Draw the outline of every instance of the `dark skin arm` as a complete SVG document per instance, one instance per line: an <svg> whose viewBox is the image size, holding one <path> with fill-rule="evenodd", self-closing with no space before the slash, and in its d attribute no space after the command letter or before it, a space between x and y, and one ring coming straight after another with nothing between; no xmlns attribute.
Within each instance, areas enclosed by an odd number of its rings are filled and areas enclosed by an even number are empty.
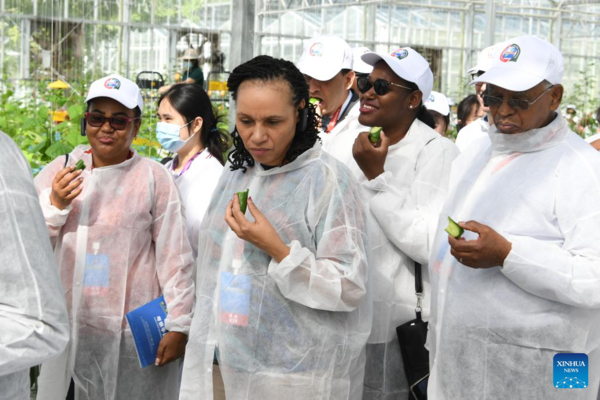
<svg viewBox="0 0 600 400"><path fill-rule="evenodd" d="M448 235L448 241L451 247L451 254L465 266L473 268L490 268L498 266L503 266L505 260L512 248L512 244L500 234L488 226L474 221L458 222L463 229L475 232L479 234L477 240L468 241L463 238L457 239Z"/></svg>

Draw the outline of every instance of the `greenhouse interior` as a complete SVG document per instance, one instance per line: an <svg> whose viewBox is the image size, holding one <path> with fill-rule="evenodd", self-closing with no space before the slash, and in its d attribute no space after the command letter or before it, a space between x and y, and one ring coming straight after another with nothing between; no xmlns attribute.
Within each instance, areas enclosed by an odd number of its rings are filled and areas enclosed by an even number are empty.
<svg viewBox="0 0 600 400"><path fill-rule="evenodd" d="M600 89L600 2L592 0L519 0L453 1L350 0L39 0L3 0L0 4L1 26L0 63L4 80L4 101L12 104L2 112L9 113L13 106L23 111L24 121L32 115L31 108L42 104L49 109L38 113L39 120L23 122L32 129L19 135L25 151L35 150L29 156L41 162L65 150L61 147L47 157L43 154L59 135L61 144L70 147L85 139L75 137L83 110L76 98L84 95L86 83L110 73L117 73L135 80L140 79L149 85L144 91L150 100L156 96L156 86L176 82L183 68L182 54L189 48L197 49L205 79L204 85L214 102L224 109L229 107L226 79L234 67L256 55L265 54L297 62L302 52L304 42L315 35L333 34L345 39L351 47L365 46L372 51L389 51L398 47L410 46L420 52L429 62L434 75L434 90L443 92L454 105L473 90L467 71L476 63L478 53L487 46L521 35L534 35L549 41L560 49L565 59L565 97L563 104L573 104L582 113L590 113L598 106ZM67 84L69 89L52 91L42 96L29 96L34 91L44 90L48 84L59 80ZM56 108L68 111L69 121L61 126L52 123L52 119L62 119L62 114L51 114ZM150 127L141 136L146 144L155 143ZM60 132L45 142L43 127ZM0 117L0 128L10 131L16 128L7 126ZM148 146L149 155L157 157L155 146ZM74 131L72 140L64 142L70 131Z"/></svg>

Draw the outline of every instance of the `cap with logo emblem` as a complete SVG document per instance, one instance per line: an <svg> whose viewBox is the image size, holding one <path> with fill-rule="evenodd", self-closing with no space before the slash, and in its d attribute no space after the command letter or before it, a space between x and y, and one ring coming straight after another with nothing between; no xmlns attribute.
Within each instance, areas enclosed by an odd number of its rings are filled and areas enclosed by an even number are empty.
<svg viewBox="0 0 600 400"><path fill-rule="evenodd" d="M507 90L519 92L528 90L545 80L554 85L561 83L564 71L564 58L558 49L548 42L534 36L522 36L506 41L505 45L491 65L487 72L471 82L471 84L481 82L491 84Z"/></svg>
<svg viewBox="0 0 600 400"><path fill-rule="evenodd" d="M353 52L349 45L342 39L333 35L322 35L311 38L305 45L303 53L296 66L303 74L320 81L329 81L339 73L343 69L353 70Z"/></svg>
<svg viewBox="0 0 600 400"><path fill-rule="evenodd" d="M96 98L104 97L113 99L130 109L138 107L143 111L143 101L140 90L137 84L130 80L119 75L113 74L94 81L90 86L87 97L85 101L86 103Z"/></svg>

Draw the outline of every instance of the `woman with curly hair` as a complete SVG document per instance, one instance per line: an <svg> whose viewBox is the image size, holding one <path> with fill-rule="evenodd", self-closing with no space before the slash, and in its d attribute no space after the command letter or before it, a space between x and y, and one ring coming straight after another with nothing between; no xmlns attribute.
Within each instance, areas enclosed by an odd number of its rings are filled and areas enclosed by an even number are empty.
<svg viewBox="0 0 600 400"><path fill-rule="evenodd" d="M221 388L228 399L344 399L361 397L363 363L361 353L369 333L371 321L370 303L365 298L367 273L365 212L357 183L345 166L321 150L318 140L318 118L309 100L309 92L303 76L291 62L261 55L234 69L227 84L236 103L236 128L232 134L235 149L230 155L201 226L197 266L198 286L195 312L186 354L180 399L203 399L224 398ZM248 214L241 210L237 193L249 189Z"/></svg>

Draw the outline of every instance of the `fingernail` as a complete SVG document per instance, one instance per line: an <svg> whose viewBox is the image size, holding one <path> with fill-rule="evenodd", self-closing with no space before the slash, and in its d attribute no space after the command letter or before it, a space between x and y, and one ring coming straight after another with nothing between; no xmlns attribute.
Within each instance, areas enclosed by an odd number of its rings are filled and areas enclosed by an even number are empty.
<svg viewBox="0 0 600 400"><path fill-rule="evenodd" d="M155 366L158 366L160 363L160 359L158 358L156 358L155 362Z"/></svg>
<svg viewBox="0 0 600 400"><path fill-rule="evenodd" d="M250 195L248 199L248 200L252 201L252 197Z"/></svg>

